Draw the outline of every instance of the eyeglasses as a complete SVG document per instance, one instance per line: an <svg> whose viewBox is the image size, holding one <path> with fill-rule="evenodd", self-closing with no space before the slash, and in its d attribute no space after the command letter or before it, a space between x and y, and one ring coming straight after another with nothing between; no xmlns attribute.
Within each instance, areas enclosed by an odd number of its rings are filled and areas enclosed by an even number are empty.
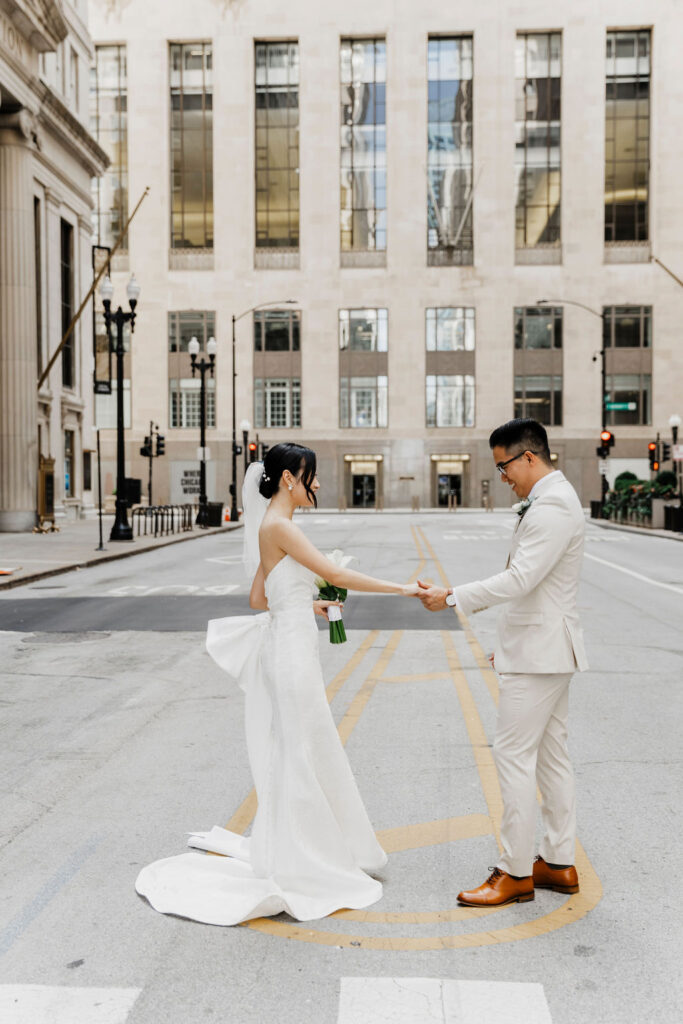
<svg viewBox="0 0 683 1024"><path fill-rule="evenodd" d="M518 453L518 454L503 462L496 463L496 468L500 474L502 476L506 475L506 468L509 464L523 456L527 451L531 454L537 455L538 453L529 450L525 450Z"/></svg>

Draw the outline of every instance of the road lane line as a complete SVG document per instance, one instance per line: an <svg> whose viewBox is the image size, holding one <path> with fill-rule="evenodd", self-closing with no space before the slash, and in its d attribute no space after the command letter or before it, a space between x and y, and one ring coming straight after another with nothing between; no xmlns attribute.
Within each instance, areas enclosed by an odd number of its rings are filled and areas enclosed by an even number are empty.
<svg viewBox="0 0 683 1024"><path fill-rule="evenodd" d="M142 989L137 988L102 988L9 984L0 984L0 1019L8 1024L124 1024Z"/></svg>
<svg viewBox="0 0 683 1024"><path fill-rule="evenodd" d="M389 1020L394 1024L497 1024L553 1024L543 987L540 983L485 981L462 981L415 977L341 977L338 1024L385 1024Z"/></svg>
<svg viewBox="0 0 683 1024"><path fill-rule="evenodd" d="M639 580L660 588L668 590L683 596L683 588L656 580L650 577L646 576L620 565L588 553L584 553L584 557L633 577Z"/></svg>
<svg viewBox="0 0 683 1024"><path fill-rule="evenodd" d="M0 932L0 956L7 952L59 892L70 882L101 843L104 837L100 835L92 837L72 854L42 887L33 899L24 906L8 923Z"/></svg>

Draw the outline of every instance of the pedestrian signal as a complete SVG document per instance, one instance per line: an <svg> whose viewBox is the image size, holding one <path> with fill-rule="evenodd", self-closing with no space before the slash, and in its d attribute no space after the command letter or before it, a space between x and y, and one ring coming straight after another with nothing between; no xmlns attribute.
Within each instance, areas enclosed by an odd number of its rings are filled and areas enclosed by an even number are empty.
<svg viewBox="0 0 683 1024"><path fill-rule="evenodd" d="M657 455L657 442L650 442L648 445L648 453L650 469L652 471L658 470L659 466L659 461Z"/></svg>
<svg viewBox="0 0 683 1024"><path fill-rule="evenodd" d="M152 440L150 436L145 436L143 445L140 449L141 456L147 458L151 457L152 453Z"/></svg>
<svg viewBox="0 0 683 1024"><path fill-rule="evenodd" d="M156 456L161 456L165 454L165 439L164 435L157 434L156 441Z"/></svg>

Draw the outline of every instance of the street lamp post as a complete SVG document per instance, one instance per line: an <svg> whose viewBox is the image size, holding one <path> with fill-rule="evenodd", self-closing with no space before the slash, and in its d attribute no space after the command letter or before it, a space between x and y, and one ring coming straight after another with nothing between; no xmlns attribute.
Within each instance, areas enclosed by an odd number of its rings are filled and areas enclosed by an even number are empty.
<svg viewBox="0 0 683 1024"><path fill-rule="evenodd" d="M110 541L133 540L133 532L127 518L127 497L125 491L124 407L124 356L123 331L125 323L131 322L131 334L134 330L137 303L140 293L140 287L132 274L126 290L131 312L124 312L120 305L115 313L110 312L114 289L109 276L105 277L100 289L100 295L103 303L105 323L111 346L111 324L116 325L117 409L117 486L115 519L110 535Z"/></svg>
<svg viewBox="0 0 683 1024"><path fill-rule="evenodd" d="M208 523L208 503L206 483L206 440L205 436L206 424L206 401L205 378L207 370L213 378L214 373L216 342L213 336L208 340L206 350L209 357L208 361L204 359L197 361L197 357L200 347L196 337L192 337L187 348L191 357L192 376L195 377L195 370L199 371L201 379L200 388L200 448L201 452L200 465L200 486L199 507L196 522L199 527L206 527Z"/></svg>
<svg viewBox="0 0 683 1024"><path fill-rule="evenodd" d="M600 359L601 363L601 433L606 430L607 407L606 398L606 363L605 332L604 328L606 316L606 311L599 312L591 307L579 301L562 299L545 299L537 301L536 306L559 305L569 304L583 309L601 320L603 326L600 350L593 355L592 359L593 363ZM601 505L604 505L608 489L607 474L601 474Z"/></svg>
<svg viewBox="0 0 683 1024"><path fill-rule="evenodd" d="M296 300L289 299L279 302L266 302L258 304L238 315L232 315L232 450L232 481L230 485L231 500L230 521L234 522L238 520L237 497L237 458L238 452L236 418L236 335L235 326L238 321L253 312L269 306L273 306L298 304Z"/></svg>

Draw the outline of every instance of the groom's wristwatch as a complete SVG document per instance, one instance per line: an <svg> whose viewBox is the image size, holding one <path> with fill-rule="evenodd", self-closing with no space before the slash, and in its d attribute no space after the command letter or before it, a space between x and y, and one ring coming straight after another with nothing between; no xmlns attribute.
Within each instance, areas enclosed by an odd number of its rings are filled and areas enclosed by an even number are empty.
<svg viewBox="0 0 683 1024"><path fill-rule="evenodd" d="M446 605L450 607L456 607L456 598L452 587L450 587L446 596L445 601Z"/></svg>

